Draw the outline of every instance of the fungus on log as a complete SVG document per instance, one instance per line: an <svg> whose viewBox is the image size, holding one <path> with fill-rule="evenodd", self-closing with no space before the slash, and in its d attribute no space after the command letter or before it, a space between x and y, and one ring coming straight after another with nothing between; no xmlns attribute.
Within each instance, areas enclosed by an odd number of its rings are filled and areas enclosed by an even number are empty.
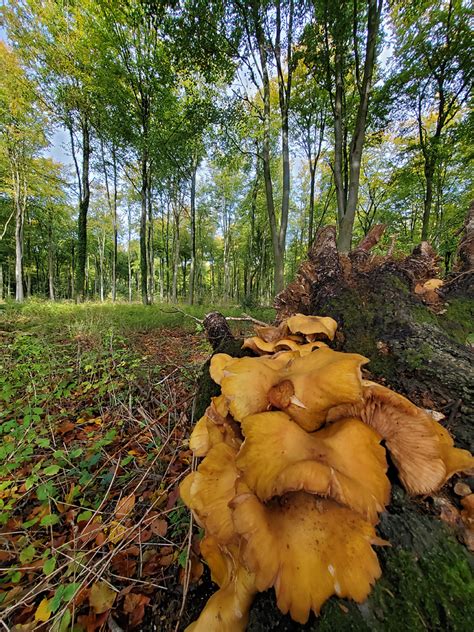
<svg viewBox="0 0 474 632"><path fill-rule="evenodd" d="M316 346L301 355L298 350L277 351L274 355L235 358L227 354L217 354L211 359L210 375L221 388L221 395L214 397L191 435L190 447L205 460L180 484L181 497L205 532L201 551L219 588L189 630L213 632L244 630L254 595L273 587L278 608L299 623L306 623L312 610L317 615L331 594L361 603L366 599L382 571L372 546L388 544L376 531L380 516L390 502L390 488L385 451L389 451L407 491L413 494L430 493L441 487L452 474L474 466L474 459L467 451L454 448L450 435L430 415L390 389L362 379L361 368L368 360L361 355L334 351L326 346ZM298 347L308 347L307 337L323 333L331 341L336 333L330 319L300 315L283 321L271 334L273 345L290 331L301 336Z"/></svg>

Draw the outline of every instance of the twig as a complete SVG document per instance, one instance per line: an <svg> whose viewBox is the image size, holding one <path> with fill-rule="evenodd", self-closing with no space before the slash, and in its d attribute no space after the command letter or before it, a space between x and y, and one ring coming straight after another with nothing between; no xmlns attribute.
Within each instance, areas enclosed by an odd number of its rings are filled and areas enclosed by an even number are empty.
<svg viewBox="0 0 474 632"><path fill-rule="evenodd" d="M191 511L190 520L187 538L186 557L186 566L184 578L182 601L175 628L175 632L178 632L182 616L185 608L187 596L189 588L190 579L192 567L192 563L190 557L190 553L192 544L193 526L193 516ZM191 469L194 470L196 457L193 455L192 460Z"/></svg>
<svg viewBox="0 0 474 632"><path fill-rule="evenodd" d="M166 313L180 313L185 316L192 319L196 322L202 325L204 321L184 311L177 307L174 307L174 308L170 310L165 310L167 309L160 308L160 311Z"/></svg>
<svg viewBox="0 0 474 632"><path fill-rule="evenodd" d="M259 326L264 326L268 328L269 324L262 321L256 319L247 314L244 313L242 317L236 317L228 316L230 317L225 317L226 321L246 321L251 322Z"/></svg>

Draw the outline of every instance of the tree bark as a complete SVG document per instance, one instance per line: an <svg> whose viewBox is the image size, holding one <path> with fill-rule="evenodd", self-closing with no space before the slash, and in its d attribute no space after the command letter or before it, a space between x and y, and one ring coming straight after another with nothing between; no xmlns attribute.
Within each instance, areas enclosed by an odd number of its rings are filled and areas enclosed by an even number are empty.
<svg viewBox="0 0 474 632"><path fill-rule="evenodd" d="M86 116L82 114L80 123L82 135L82 163L81 172L77 168L77 173L80 186L79 191L78 239L77 242L76 273L76 281L75 285L76 293L76 300L81 301L85 299L86 290L85 286L86 276L87 244L87 220L90 198L90 184L89 175L91 150L90 141L90 133L89 122ZM75 156L74 144L72 139L72 146L74 155ZM70 131L72 137L72 127Z"/></svg>
<svg viewBox="0 0 474 632"><path fill-rule="evenodd" d="M348 252L351 246L353 227L358 198L362 154L365 138L367 114L372 83L373 72L375 64L375 53L383 0L368 0L367 39L364 69L361 92L353 136L350 149L349 182L347 201L343 216L340 220L338 242L338 248L340 252Z"/></svg>
<svg viewBox="0 0 474 632"><path fill-rule="evenodd" d="M190 267L189 290L189 300L190 306L194 304L195 283L196 271L196 185L197 161L193 161L191 175L190 200L191 237L191 256Z"/></svg>

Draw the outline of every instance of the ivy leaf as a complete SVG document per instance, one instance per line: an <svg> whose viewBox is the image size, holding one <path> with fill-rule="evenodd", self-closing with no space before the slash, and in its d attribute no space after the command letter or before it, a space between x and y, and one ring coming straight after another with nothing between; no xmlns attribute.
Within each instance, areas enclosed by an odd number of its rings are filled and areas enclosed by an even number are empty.
<svg viewBox="0 0 474 632"><path fill-rule="evenodd" d="M43 474L47 476L51 476L56 474L59 472L60 468L58 465L50 465L43 470Z"/></svg>
<svg viewBox="0 0 474 632"><path fill-rule="evenodd" d="M57 558L53 557L46 560L45 561L43 565L43 572L45 575L49 575L55 570Z"/></svg>
<svg viewBox="0 0 474 632"><path fill-rule="evenodd" d="M58 515L54 514L50 514L46 515L41 519L40 524L42 526L52 526L58 523L60 519Z"/></svg>

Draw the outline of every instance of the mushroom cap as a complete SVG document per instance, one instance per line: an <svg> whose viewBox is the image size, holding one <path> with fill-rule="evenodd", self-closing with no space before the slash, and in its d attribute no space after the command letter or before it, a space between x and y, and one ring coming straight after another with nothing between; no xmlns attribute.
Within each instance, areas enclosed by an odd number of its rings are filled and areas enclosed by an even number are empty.
<svg viewBox="0 0 474 632"><path fill-rule="evenodd" d="M199 524L204 526L207 534L214 536L220 542L225 543L230 541L235 534L233 525L231 511L228 505L235 495L235 486L238 473L235 464L236 450L225 443L219 443L210 449L207 455L198 467L197 471L190 474L184 479L180 486L180 494L183 501L193 512Z"/></svg>
<svg viewBox="0 0 474 632"><path fill-rule="evenodd" d="M245 357L227 364L221 382L222 393L227 399L232 416L239 422L249 415L265 411L271 405L286 412L307 431L314 431L322 425L330 408L340 403L354 402L361 399L362 387L360 367L369 360L357 354L341 353L324 347L301 358L298 352L283 352L277 356L253 358Z"/></svg>
<svg viewBox="0 0 474 632"><path fill-rule="evenodd" d="M377 522L377 515L389 501L390 484L386 475L387 466L384 448L379 444L380 438L378 434L360 421L355 419L344 420L311 434L304 431L284 413L279 411L262 413L246 417L241 425L245 440L237 456L236 464L249 488L263 501L293 491L303 490L310 493L327 496L356 511L373 523Z"/></svg>
<svg viewBox="0 0 474 632"><path fill-rule="evenodd" d="M210 375L214 382L220 385L221 381L224 376L224 371L227 366L237 360L231 356L223 353L219 353L212 356L209 369Z"/></svg>
<svg viewBox="0 0 474 632"><path fill-rule="evenodd" d="M249 610L254 596L256 592L254 575L246 569L240 558L240 546L236 541L224 546L211 536L205 536L200 543L201 554L211 570L211 579L221 587L215 594L211 596L197 621L190 625L186 630L194 630L194 632L244 632L247 626Z"/></svg>
<svg viewBox="0 0 474 632"><path fill-rule="evenodd" d="M200 457L206 456L211 447L219 443L223 442L238 450L242 442L242 437L238 426L228 414L228 407L225 399L222 395L218 397L213 397L210 405L203 416L196 424L191 434L190 438L189 445L195 456Z"/></svg>
<svg viewBox="0 0 474 632"><path fill-rule="evenodd" d="M288 331L288 327L285 320L277 326L258 326L254 328L256 333L260 338L266 342L274 342L286 337Z"/></svg>
<svg viewBox="0 0 474 632"><path fill-rule="evenodd" d="M330 500L320 499L304 492L291 493L271 501L265 506L253 493L243 492L232 501L234 523L237 531L246 541L243 555L248 566L255 574L256 589L262 591L274 586L279 609L284 613L288 612L295 621L305 624L311 610L318 612L325 601L333 594L362 602L369 594L372 583L382 574L376 555L371 547L371 543L380 543L376 536L374 527L365 521L356 513Z"/></svg>
<svg viewBox="0 0 474 632"><path fill-rule="evenodd" d="M259 337L256 336L245 339L242 348L248 348L260 355L265 354L271 354L277 351L287 349L295 351L298 350L299 344L295 341L287 338L271 342L267 342Z"/></svg>
<svg viewBox="0 0 474 632"><path fill-rule="evenodd" d="M383 438L398 470L400 479L410 494L428 494L440 488L455 472L467 470L474 467L474 459L468 451L454 448L452 437L427 412L419 408L407 399L387 388L364 380L363 400L352 404L338 406L328 412L328 421L333 421L349 416L357 417L375 429Z"/></svg>
<svg viewBox="0 0 474 632"><path fill-rule="evenodd" d="M306 335L322 334L332 340L334 339L337 327L337 323L333 318L329 317L308 316L299 313L287 319L286 323L290 331L295 334L299 333Z"/></svg>
<svg viewBox="0 0 474 632"><path fill-rule="evenodd" d="M309 432L316 430L324 423L328 410L339 403L358 402L362 396L362 389L361 366L369 360L358 354L336 352L329 348L320 348L317 352L295 359L280 371L281 378L280 383L289 381L293 389L293 394L288 385L282 390L279 386L269 394L268 398L274 407L284 411L303 428Z"/></svg>

